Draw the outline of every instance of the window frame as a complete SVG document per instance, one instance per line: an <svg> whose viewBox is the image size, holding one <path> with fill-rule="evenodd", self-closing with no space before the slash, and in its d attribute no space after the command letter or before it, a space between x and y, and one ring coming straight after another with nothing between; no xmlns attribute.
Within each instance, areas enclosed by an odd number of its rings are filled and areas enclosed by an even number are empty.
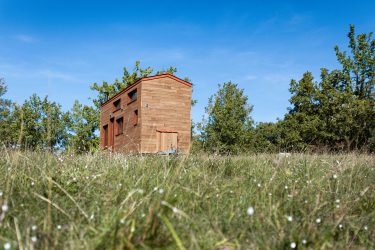
<svg viewBox="0 0 375 250"><path fill-rule="evenodd" d="M127 94L129 102L128 101L128 105L136 101L138 97L137 88L134 89ZM135 99L134 97L135 95Z"/></svg>
<svg viewBox="0 0 375 250"><path fill-rule="evenodd" d="M121 109L121 99L122 98L118 99L117 100L113 102L113 107L114 105L115 109L114 111L117 111Z"/></svg>
<svg viewBox="0 0 375 250"><path fill-rule="evenodd" d="M124 126L124 120L122 116L117 118L116 119L116 136L123 134ZM119 121L121 121L121 126L119 125Z"/></svg>
<svg viewBox="0 0 375 250"><path fill-rule="evenodd" d="M138 124L138 120L139 118L138 113L138 109L136 109L135 111L134 109L133 116L133 126L137 126Z"/></svg>
<svg viewBox="0 0 375 250"><path fill-rule="evenodd" d="M103 147L106 148L108 147L109 143L109 125L107 124L106 123L103 127Z"/></svg>

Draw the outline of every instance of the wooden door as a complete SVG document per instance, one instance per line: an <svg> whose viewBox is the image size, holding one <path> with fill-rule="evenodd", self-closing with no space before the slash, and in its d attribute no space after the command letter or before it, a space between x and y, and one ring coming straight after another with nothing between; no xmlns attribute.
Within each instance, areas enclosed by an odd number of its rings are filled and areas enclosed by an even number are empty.
<svg viewBox="0 0 375 250"><path fill-rule="evenodd" d="M177 146L178 136L177 132L157 132L159 133L158 150L160 152L173 150L177 150Z"/></svg>

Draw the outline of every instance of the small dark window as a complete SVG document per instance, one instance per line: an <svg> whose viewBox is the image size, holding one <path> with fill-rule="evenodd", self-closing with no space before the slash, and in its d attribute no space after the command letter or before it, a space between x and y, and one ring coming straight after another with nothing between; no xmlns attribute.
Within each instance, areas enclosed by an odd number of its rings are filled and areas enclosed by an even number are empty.
<svg viewBox="0 0 375 250"><path fill-rule="evenodd" d="M108 125L104 125L103 127L104 141L104 147L107 147L108 145Z"/></svg>
<svg viewBox="0 0 375 250"><path fill-rule="evenodd" d="M121 99L117 99L119 100L116 100L113 104L115 108L115 111L119 110L121 107Z"/></svg>
<svg viewBox="0 0 375 250"><path fill-rule="evenodd" d="M134 120L133 123L134 121L134 125L135 127L138 123L138 110L135 110L134 113Z"/></svg>
<svg viewBox="0 0 375 250"><path fill-rule="evenodd" d="M121 117L117 119L116 122L116 135L124 134L123 133L123 117Z"/></svg>
<svg viewBox="0 0 375 250"><path fill-rule="evenodd" d="M133 101L137 100L137 89L136 89L132 90L132 91L128 93L129 101L129 102L133 102Z"/></svg>

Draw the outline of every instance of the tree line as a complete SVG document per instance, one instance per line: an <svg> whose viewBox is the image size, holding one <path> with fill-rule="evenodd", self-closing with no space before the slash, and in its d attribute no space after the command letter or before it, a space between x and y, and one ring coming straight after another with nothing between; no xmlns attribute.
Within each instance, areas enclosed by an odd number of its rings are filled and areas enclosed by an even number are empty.
<svg viewBox="0 0 375 250"><path fill-rule="evenodd" d="M270 122L254 124L251 114L253 108L249 103L248 98L236 83L229 82L219 85L217 92L210 97L206 109L206 118L192 127L193 135L193 151L203 151L221 154L235 154L245 152L301 152L360 151L375 152L375 116L374 103L375 65L375 41L372 37L372 32L355 35L355 28L352 24L348 33L349 51L342 51L336 45L335 52L340 68L331 70L322 67L319 78L315 79L311 72L306 71L299 80L291 80L289 90L291 94L290 106L284 117L276 122ZM65 150L80 153L98 150L99 140L98 136L100 104L139 79L152 74L154 70L150 67L142 68L138 60L132 72L125 68L121 80L117 79L112 83L105 82L92 84L91 89L97 93L92 106L80 104L77 100L68 112L62 112L61 105L48 99L48 96L42 98L34 94L21 105L15 103L3 97L7 90L4 79L0 79L0 141L3 146L14 148L31 149ZM174 66L156 72L157 75L166 72L174 74L178 71ZM197 102L193 99L192 106ZM184 79L190 82L190 78Z"/></svg>

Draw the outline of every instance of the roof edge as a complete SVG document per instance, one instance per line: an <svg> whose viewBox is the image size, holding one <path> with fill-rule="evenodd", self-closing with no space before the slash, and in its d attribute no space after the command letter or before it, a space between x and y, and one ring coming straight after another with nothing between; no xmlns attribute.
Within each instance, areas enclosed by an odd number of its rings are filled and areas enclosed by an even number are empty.
<svg viewBox="0 0 375 250"><path fill-rule="evenodd" d="M141 78L136 81L132 84L127 87L114 95L114 96L110 98L99 106L103 106L114 99L116 99L118 96L127 91L139 83L143 81L145 81L162 78L168 77L177 81L181 83L190 87L192 87L192 84L186 81L181 79L182 78L177 77L172 74L167 72L159 75L149 76Z"/></svg>

